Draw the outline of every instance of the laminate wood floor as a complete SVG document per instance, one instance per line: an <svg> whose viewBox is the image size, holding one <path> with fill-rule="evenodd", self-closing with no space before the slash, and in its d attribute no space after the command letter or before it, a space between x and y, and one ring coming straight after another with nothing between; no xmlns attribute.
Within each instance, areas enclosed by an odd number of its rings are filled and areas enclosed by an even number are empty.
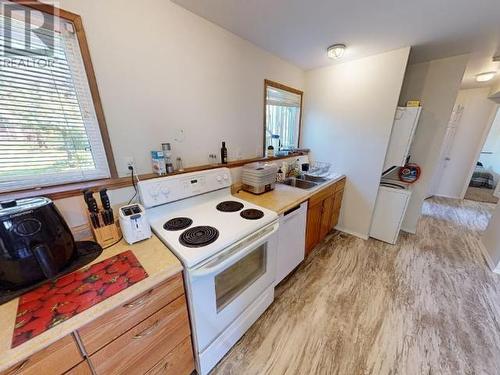
<svg viewBox="0 0 500 375"><path fill-rule="evenodd" d="M396 247L371 239L367 241L345 235L334 235L321 244L287 282L279 288L275 302L251 328L216 368L213 374L363 374L397 375L401 374L500 374L500 276L489 271L478 244L480 233L485 229L494 206L484 203L434 198L426 201L417 235L402 234Z"/></svg>

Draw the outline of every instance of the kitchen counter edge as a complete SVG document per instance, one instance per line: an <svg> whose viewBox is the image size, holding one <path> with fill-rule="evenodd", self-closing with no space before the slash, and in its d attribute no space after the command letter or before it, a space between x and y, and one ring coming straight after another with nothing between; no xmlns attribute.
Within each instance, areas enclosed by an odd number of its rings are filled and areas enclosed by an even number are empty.
<svg viewBox="0 0 500 375"><path fill-rule="evenodd" d="M306 201L318 192L346 178L346 176L342 174L337 176L326 182L308 190L302 189L279 183L277 183L275 189L269 192L257 195L241 190L233 194L235 196L239 198L276 212L280 215L292 208L296 207ZM282 195L281 199L276 195Z"/></svg>

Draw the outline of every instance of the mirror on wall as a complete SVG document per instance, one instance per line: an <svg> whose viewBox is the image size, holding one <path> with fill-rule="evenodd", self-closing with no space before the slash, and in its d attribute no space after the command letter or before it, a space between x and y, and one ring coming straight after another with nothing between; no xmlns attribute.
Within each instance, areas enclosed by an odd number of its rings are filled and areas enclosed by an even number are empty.
<svg viewBox="0 0 500 375"><path fill-rule="evenodd" d="M276 82L265 80L264 137L264 156L268 153L269 146L273 146L274 150L274 155L279 155L281 151L297 148L299 147L303 92Z"/></svg>

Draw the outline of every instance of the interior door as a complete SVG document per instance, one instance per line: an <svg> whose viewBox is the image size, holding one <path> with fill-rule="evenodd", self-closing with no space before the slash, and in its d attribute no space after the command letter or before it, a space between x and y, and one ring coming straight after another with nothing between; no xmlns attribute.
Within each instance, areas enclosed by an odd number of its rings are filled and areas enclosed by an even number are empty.
<svg viewBox="0 0 500 375"><path fill-rule="evenodd" d="M438 166L434 172L433 178L427 196L429 197L438 193L439 187L443 176L446 172L447 167L452 161L450 156L454 141L462 115L464 109L463 105L459 104L454 107L446 132L442 145Z"/></svg>

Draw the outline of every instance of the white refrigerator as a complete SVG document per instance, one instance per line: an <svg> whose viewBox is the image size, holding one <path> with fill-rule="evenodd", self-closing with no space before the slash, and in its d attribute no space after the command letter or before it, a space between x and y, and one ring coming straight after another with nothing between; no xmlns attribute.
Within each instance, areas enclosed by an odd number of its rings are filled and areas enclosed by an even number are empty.
<svg viewBox="0 0 500 375"><path fill-rule="evenodd" d="M385 171L394 166L404 166L406 162L417 126L421 112L422 107L398 107L396 113L394 121L389 144L384 164L384 171Z"/></svg>

